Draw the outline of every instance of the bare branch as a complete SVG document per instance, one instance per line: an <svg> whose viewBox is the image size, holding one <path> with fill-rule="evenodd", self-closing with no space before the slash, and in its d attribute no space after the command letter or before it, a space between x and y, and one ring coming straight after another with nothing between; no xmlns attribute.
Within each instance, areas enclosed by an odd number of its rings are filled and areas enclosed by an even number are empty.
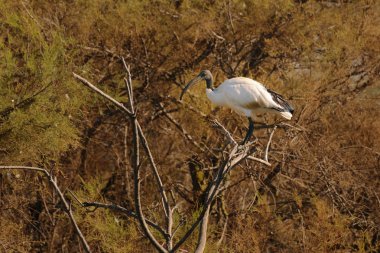
<svg viewBox="0 0 380 253"><path fill-rule="evenodd" d="M245 159L250 155L250 150L248 149L243 150L243 152L237 154L239 145L235 145L228 157L226 161L223 162L218 171L218 173L214 180L211 181L208 186L207 195L202 211L196 220L182 238L176 243L171 252L176 251L188 238L199 224L202 222L202 226L200 228L200 233L203 237L199 237L198 240L197 252L203 252L205 244L207 233L203 232L207 230L208 219L204 219L204 216L210 211L209 208L211 204L220 191L220 187L225 175L231 170L238 164Z"/></svg>
<svg viewBox="0 0 380 253"><path fill-rule="evenodd" d="M167 220L167 229L169 236L165 237L167 238L168 247L170 247L171 241L171 235L172 220L169 203L160 177L158 171L144 134L141 127L136 119L136 112L128 109L122 104L92 84L84 78L74 73L73 72L74 77L81 81L85 85L107 99L113 103L130 117L133 127L134 134L133 138L134 142L133 169L134 167L135 202L136 210L139 220L144 232L153 245L161 252L167 252L157 241L151 233L142 212L141 206L139 172L140 165L139 158L139 140L141 137L141 143L147 154L155 176L160 192L164 206L164 209ZM125 63L122 57L122 59L129 78L125 80L127 86L129 99L131 108L133 108L133 97L131 79L129 68Z"/></svg>
<svg viewBox="0 0 380 253"><path fill-rule="evenodd" d="M244 150L239 154L237 154L239 147L238 145L235 145L230 154L226 162L219 170L218 174L216 178L212 183L209 193L207 197L207 200L205 208L201 222L199 234L197 247L194 253L202 253L205 248L207 240L207 228L209 220L208 216L210 211L211 204L220 192L220 187L223 180L226 174L242 161L249 156L250 152L251 152L248 148Z"/></svg>
<svg viewBox="0 0 380 253"><path fill-rule="evenodd" d="M0 169L8 169L23 170L36 171L46 173L44 172L48 172L46 170L38 167L22 166L0 166Z"/></svg>
<svg viewBox="0 0 380 253"><path fill-rule="evenodd" d="M139 129L139 125L136 119L132 120L133 128L133 156L132 160L134 171L134 196L135 208L138 215L138 218L143 229L148 238L155 247L159 252L169 252L165 249L164 249L151 233L144 217L141 206L140 189L140 184L139 171L140 167L139 152Z"/></svg>
<svg viewBox="0 0 380 253"><path fill-rule="evenodd" d="M132 85L132 81L131 77L130 68L126 63L124 57L121 57L123 64L124 67L127 73L127 77L129 78L124 78L124 79L126 86L128 94L129 102L131 109L132 112L135 112L134 107L133 90Z"/></svg>
<svg viewBox="0 0 380 253"><path fill-rule="evenodd" d="M47 178L58 194L64 206L64 210L68 215L74 227L76 232L80 239L87 253L91 253L91 250L88 244L79 227L76 222L75 218L72 212L70 204L67 201L62 192L57 184L56 178L55 178L45 169L40 168L36 167L22 166L0 166L0 169L8 169L25 170L42 172Z"/></svg>
<svg viewBox="0 0 380 253"><path fill-rule="evenodd" d="M217 241L216 245L219 246L220 246L226 234L228 221L228 216L226 216L226 218L223 228L222 233L219 240Z"/></svg>
<svg viewBox="0 0 380 253"><path fill-rule="evenodd" d="M269 162L268 161L268 153L269 149L272 139L272 138L277 127L278 126L275 126L272 131L269 138L266 148L265 155L265 161Z"/></svg>
<svg viewBox="0 0 380 253"><path fill-rule="evenodd" d="M84 85L93 90L97 93L104 97L108 100L115 104L115 105L123 111L129 116L133 116L133 113L121 103L116 100L98 88L92 84L87 80L79 75L75 73L73 73L74 77L83 83Z"/></svg>
<svg viewBox="0 0 380 253"><path fill-rule="evenodd" d="M207 146L206 149L201 146L196 140L194 140L192 136L182 127L180 123L169 114L164 107L162 103L159 103L162 112L167 119L176 126L176 128L180 131L183 136L202 152L206 152L206 150L207 148L207 152L208 152L214 156L216 156Z"/></svg>
<svg viewBox="0 0 380 253"><path fill-rule="evenodd" d="M181 219L178 224L177 226L173 231L172 236L173 238L175 234L182 225L184 225L185 221L184 219Z"/></svg>
<svg viewBox="0 0 380 253"><path fill-rule="evenodd" d="M268 162L262 159L252 156L248 156L247 159L248 159L259 162L265 165L270 166L272 165Z"/></svg>
<svg viewBox="0 0 380 253"><path fill-rule="evenodd" d="M207 230L211 205L208 205L208 206L200 224L199 234L198 237L198 241L197 246L194 252L197 253L203 253L204 250L206 245L207 239Z"/></svg>
<svg viewBox="0 0 380 253"><path fill-rule="evenodd" d="M236 145L237 143L233 137L232 136L230 132L220 123L219 123L216 119L212 121L215 125L217 127L222 130L222 131L232 144Z"/></svg>
<svg viewBox="0 0 380 253"><path fill-rule="evenodd" d="M112 210L124 213L125 214L129 217L131 217L137 219L138 219L138 215L134 212L124 207L114 204L109 204L97 202L84 202L80 204L84 207L90 207L103 208ZM165 237L169 236L168 235L159 225L150 220L146 218L145 219L147 224L154 228L159 232Z"/></svg>
<svg viewBox="0 0 380 253"><path fill-rule="evenodd" d="M271 166L271 163L269 163L268 158L269 148L275 131L277 127L278 126L274 126L274 127L271 133L266 147L265 154L265 158L264 160L256 157L254 156L249 156L246 158L254 161L259 162L265 165L270 166Z"/></svg>
<svg viewBox="0 0 380 253"><path fill-rule="evenodd" d="M153 173L156 179L160 192L163 203L165 213L166 217L167 229L168 234L171 235L172 221L172 219L170 207L166 193L160 176L158 172L158 169L155 162L147 141L142 130L140 125L139 124L136 119L136 121L135 122L139 137L141 138L141 143L144 149L148 156L149 160L150 163L153 170Z"/></svg>
<svg viewBox="0 0 380 253"><path fill-rule="evenodd" d="M127 162L128 158L128 153L127 142L128 128L127 123L124 127L124 131L123 148L123 171L123 180L122 184L124 185L124 190L127 194L127 198L130 199L131 199L130 192L130 176L129 167Z"/></svg>

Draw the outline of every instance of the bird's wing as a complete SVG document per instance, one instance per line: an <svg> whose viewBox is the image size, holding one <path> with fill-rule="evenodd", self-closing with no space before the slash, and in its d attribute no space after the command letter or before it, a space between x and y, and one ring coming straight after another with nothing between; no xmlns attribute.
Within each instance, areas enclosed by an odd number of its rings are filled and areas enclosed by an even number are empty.
<svg viewBox="0 0 380 253"><path fill-rule="evenodd" d="M271 95L264 86L260 83L251 79L242 77L238 77L227 80L218 87L218 92L223 93L227 105L232 106L239 106L248 109L252 110L260 108L271 108L278 107L278 104L276 104Z"/></svg>

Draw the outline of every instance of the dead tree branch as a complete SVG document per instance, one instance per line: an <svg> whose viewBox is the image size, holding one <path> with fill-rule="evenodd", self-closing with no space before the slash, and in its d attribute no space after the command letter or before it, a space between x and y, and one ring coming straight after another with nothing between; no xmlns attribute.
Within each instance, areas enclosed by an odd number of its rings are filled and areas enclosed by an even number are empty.
<svg viewBox="0 0 380 253"><path fill-rule="evenodd" d="M226 174L251 154L251 150L246 149L239 153L239 145L235 145L228 157L222 164L218 169L218 173L214 180L209 183L207 193L203 207L202 211L196 220L185 234L177 243L173 248L171 252L175 252L188 238L202 221L202 225L200 227L200 234L198 238L198 244L195 252L203 252L207 238L207 230L208 218L207 220L203 217L208 216L210 209L211 204L220 191L220 187L223 180Z"/></svg>
<svg viewBox="0 0 380 253"><path fill-rule="evenodd" d="M109 209L111 210L120 212L132 218L138 219L138 215L134 212L124 207L114 204L109 204L97 202L84 202L80 204L84 207L89 207L102 208ZM169 236L168 235L159 225L152 221L146 218L145 219L147 224L155 229L165 237Z"/></svg>
<svg viewBox="0 0 380 253"><path fill-rule="evenodd" d="M144 215L142 211L141 203L140 184L140 179L139 175L140 169L139 146L139 135L137 123L136 119L132 120L133 128L133 150L132 161L134 172L134 196L135 208L138 215L138 219L143 230L145 234L151 242L159 252L168 252L156 239L151 232L146 222Z"/></svg>
<svg viewBox="0 0 380 253"><path fill-rule="evenodd" d="M45 169L40 168L36 167L22 166L0 166L0 170L10 169L15 170L35 171L43 173L47 178L59 196L59 197L63 204L64 210L67 214L76 232L80 239L81 243L82 243L84 248L87 253L91 253L91 250L87 242L78 225L72 212L71 206L64 196L57 183L57 179L50 173Z"/></svg>
<svg viewBox="0 0 380 253"><path fill-rule="evenodd" d="M232 137L231 133L220 123L216 120L213 120L214 125L220 129L221 129L221 130L225 135L228 138L229 142L235 145L237 145L237 144L236 140Z"/></svg>
<svg viewBox="0 0 380 253"><path fill-rule="evenodd" d="M132 163L134 171L134 197L136 212L142 228L145 234L153 245L154 245L159 252L168 252L156 239L150 231L141 208L140 185L139 171L141 165L139 159L139 143L141 139L142 146L147 154L155 177L158 185L164 208L166 219L166 232L167 236L165 236L168 248L171 249L172 239L171 235L172 225L172 219L169 202L160 176L149 147L146 138L140 125L136 118L136 111L134 110L132 84L130 70L123 58L121 58L125 69L127 73L127 78L124 79L128 93L130 109L127 108L121 103L92 84L87 80L77 74L73 73L74 77L81 81L86 86L110 101L123 111L130 120L132 125L133 133L133 141L134 139L133 150Z"/></svg>
<svg viewBox="0 0 380 253"><path fill-rule="evenodd" d="M220 129L228 139L231 144L237 145L237 143L230 132L220 123L216 120L213 120L214 126ZM268 147L267 145L265 160L258 158L254 156L249 156L246 158L254 161L259 162L267 166L271 166L271 165L268 161L268 152L267 152L269 148L268 148L272 138L274 131L273 129L273 131L268 142Z"/></svg>
<svg viewBox="0 0 380 253"><path fill-rule="evenodd" d="M116 100L109 95L104 92L95 86L87 80L79 75L73 72L74 77L80 81L86 86L94 91L107 99L113 103L119 108L126 113L129 117L133 116L133 113L121 103Z"/></svg>
<svg viewBox="0 0 380 253"><path fill-rule="evenodd" d="M179 122L170 115L164 107L162 103L159 103L160 108L165 117L173 124L174 124L179 131L180 131L183 136L202 152L206 152L206 151L215 157L216 157L216 154L211 150L208 147L204 148L183 128Z"/></svg>
<svg viewBox="0 0 380 253"><path fill-rule="evenodd" d="M123 111L131 123L133 132L132 163L134 174L134 192L135 212L125 210L121 207L116 205L100 204L95 202L89 203L83 203L83 206L91 206L107 208L124 212L131 217L137 218L144 233L154 247L160 252L176 252L186 240L187 240L197 227L199 227L199 235L195 253L202 253L205 249L207 238L207 230L212 204L223 189L222 184L225 177L233 168L244 160L248 158L269 166L268 157L269 147L275 130L273 130L269 139L265 153L265 161L251 155L256 149L252 149L248 146L239 146L225 127L216 121L212 122L221 129L233 145L228 155L217 168L217 173L213 180L210 181L207 188L203 205L200 214L196 220L177 243L173 245L173 235L183 223L183 220L175 228L173 233L173 219L172 215L175 208L171 209L167 195L156 164L145 135L137 119L136 110L134 104L130 69L123 58L121 57L122 62L128 76L124 79L126 86L130 109L126 108L123 104L119 102L93 85L84 78L74 73L74 77L80 81L86 86L110 101ZM142 211L141 198L140 171L141 166L140 159L140 143L142 148L147 156L160 194L165 215L165 229L163 229L157 224L146 219ZM168 119L179 128L184 135L189 139L187 134L177 121L168 114L162 104L160 103L161 108ZM151 226L162 234L166 241L166 245L163 246L154 236L151 232L149 226ZM209 121L211 119L206 116Z"/></svg>
<svg viewBox="0 0 380 253"><path fill-rule="evenodd" d="M133 100L134 102L133 95L133 91L131 75L129 66L126 63L123 57L121 57L124 67L127 73L127 78L124 78L127 87L130 106L134 116L132 124L136 129L138 135L134 136L135 142L137 143L134 147L136 154L134 155L138 155L139 150L138 149L138 139L141 139L141 143L147 155L148 155L149 161L153 170L160 193L166 218L166 224L167 232L168 236L166 237L168 249L170 250L172 246L171 234L173 224L172 213L167 196L166 192L165 190L155 162L147 141L145 137L141 127L135 117L136 113L134 109ZM138 166L135 163L134 166Z"/></svg>
<svg viewBox="0 0 380 253"><path fill-rule="evenodd" d="M269 149L272 139L272 138L277 127L278 126L275 126L272 131L269 138L266 148L265 153L265 161L268 162L268 153Z"/></svg>

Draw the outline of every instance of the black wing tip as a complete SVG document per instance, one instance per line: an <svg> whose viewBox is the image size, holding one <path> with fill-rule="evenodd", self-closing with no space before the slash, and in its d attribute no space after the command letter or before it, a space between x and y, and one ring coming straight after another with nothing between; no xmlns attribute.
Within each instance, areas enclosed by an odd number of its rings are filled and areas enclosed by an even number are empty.
<svg viewBox="0 0 380 253"><path fill-rule="evenodd" d="M283 111L285 111L290 112L293 116L294 109L281 95L269 89L266 90L271 94L271 95L274 101L279 104L279 105L283 107Z"/></svg>

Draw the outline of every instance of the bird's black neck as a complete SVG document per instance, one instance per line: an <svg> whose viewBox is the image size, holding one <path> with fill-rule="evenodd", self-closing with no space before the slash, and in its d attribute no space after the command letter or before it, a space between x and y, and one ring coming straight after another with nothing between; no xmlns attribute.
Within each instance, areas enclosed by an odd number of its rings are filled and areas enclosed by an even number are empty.
<svg viewBox="0 0 380 253"><path fill-rule="evenodd" d="M212 76L210 77L206 79L205 79L207 87L207 89L215 90L214 89L213 84L213 80Z"/></svg>

